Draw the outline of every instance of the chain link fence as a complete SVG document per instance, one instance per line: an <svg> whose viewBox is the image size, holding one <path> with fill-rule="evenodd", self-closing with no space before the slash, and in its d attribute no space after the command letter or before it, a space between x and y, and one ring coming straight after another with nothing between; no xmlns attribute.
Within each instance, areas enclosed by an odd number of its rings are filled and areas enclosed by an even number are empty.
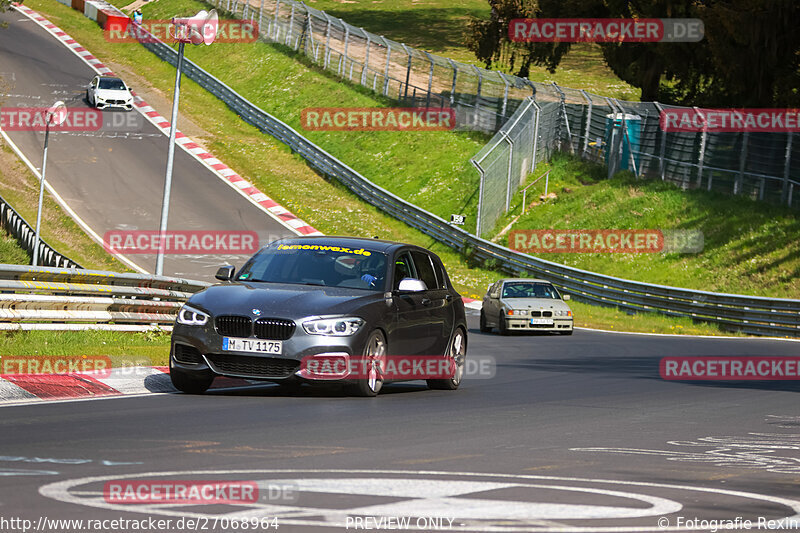
<svg viewBox="0 0 800 533"><path fill-rule="evenodd" d="M663 132L660 126L660 114L667 109L687 109L651 102L629 102L487 70L422 51L369 32L294 0L209 0L220 10L240 19L256 21L262 38L297 50L325 69L409 107L454 108L458 127L497 134L471 161L481 174L477 232L479 236L492 230L499 217L509 208L511 197L535 166L559 149L607 165L611 176L618 170L631 170L637 176L674 182L684 189L699 188L792 206L796 187L800 185L800 140L794 141L792 133L755 133ZM694 109L702 120L702 110Z"/></svg>

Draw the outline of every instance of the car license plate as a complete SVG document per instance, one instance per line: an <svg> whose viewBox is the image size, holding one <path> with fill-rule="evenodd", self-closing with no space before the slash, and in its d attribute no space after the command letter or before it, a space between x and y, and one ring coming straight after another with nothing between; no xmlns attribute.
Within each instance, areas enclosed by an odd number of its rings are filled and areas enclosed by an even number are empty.
<svg viewBox="0 0 800 533"><path fill-rule="evenodd" d="M282 354L282 342L278 341L262 340L224 337L222 349L225 351L233 351L270 354Z"/></svg>
<svg viewBox="0 0 800 533"><path fill-rule="evenodd" d="M554 323L553 319L549 318L532 318L530 323L532 324L530 325L554 325Z"/></svg>

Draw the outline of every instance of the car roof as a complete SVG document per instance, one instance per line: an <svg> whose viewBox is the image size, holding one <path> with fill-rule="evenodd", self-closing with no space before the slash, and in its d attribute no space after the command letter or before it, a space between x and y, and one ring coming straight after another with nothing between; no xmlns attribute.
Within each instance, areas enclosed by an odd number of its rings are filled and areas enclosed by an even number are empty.
<svg viewBox="0 0 800 533"><path fill-rule="evenodd" d="M300 236L296 237L289 237L281 239L270 244L278 243L287 244L304 244L306 245L315 244L327 246L336 246L354 248L363 248L384 253L389 253L401 247L409 247L421 250L428 251L418 246L380 239L340 236Z"/></svg>
<svg viewBox="0 0 800 533"><path fill-rule="evenodd" d="M115 76L107 76L99 75L98 78L101 79L116 80L121 81L123 80L119 77Z"/></svg>

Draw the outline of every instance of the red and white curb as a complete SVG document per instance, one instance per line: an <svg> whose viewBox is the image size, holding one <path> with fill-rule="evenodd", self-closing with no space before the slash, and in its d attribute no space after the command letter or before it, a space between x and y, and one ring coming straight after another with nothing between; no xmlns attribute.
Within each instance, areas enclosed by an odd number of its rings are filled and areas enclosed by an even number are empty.
<svg viewBox="0 0 800 533"><path fill-rule="evenodd" d="M465 308L476 310L480 310L482 307L482 301L473 299L472 298L462 297L463 303L464 301Z"/></svg>
<svg viewBox="0 0 800 533"><path fill-rule="evenodd" d="M175 143L250 201L294 233L300 235L321 235L323 234L293 214L261 191L184 134L177 130ZM23 5L14 5L15 9L37 23L71 50L96 72L102 75L115 75L112 71L86 49L66 33L37 12ZM133 91L136 109L149 121L168 137L170 132L170 122Z"/></svg>
<svg viewBox="0 0 800 533"><path fill-rule="evenodd" d="M27 404L46 402L94 399L176 392L170 380L168 367L125 367L113 369L109 372L98 373L94 372L62 374L8 374L0 375L0 406ZM247 386L251 386L252 382L240 379L217 377L210 390Z"/></svg>

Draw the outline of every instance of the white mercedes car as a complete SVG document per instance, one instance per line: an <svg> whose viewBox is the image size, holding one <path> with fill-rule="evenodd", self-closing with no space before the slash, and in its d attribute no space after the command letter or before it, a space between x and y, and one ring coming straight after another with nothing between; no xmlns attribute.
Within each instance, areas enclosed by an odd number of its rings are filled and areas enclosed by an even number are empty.
<svg viewBox="0 0 800 533"><path fill-rule="evenodd" d="M537 279L502 279L488 287L487 292L483 299L480 317L480 331L486 333L496 326L502 335L517 331L527 331L556 332L571 336L573 330L573 313L565 301L570 299L569 295L561 296L557 289L548 281Z"/></svg>
<svg viewBox="0 0 800 533"><path fill-rule="evenodd" d="M107 76L95 76L87 88L86 96L89 104L98 109L112 108L113 107L120 108L130 111L133 109L133 96L129 87L120 78Z"/></svg>

